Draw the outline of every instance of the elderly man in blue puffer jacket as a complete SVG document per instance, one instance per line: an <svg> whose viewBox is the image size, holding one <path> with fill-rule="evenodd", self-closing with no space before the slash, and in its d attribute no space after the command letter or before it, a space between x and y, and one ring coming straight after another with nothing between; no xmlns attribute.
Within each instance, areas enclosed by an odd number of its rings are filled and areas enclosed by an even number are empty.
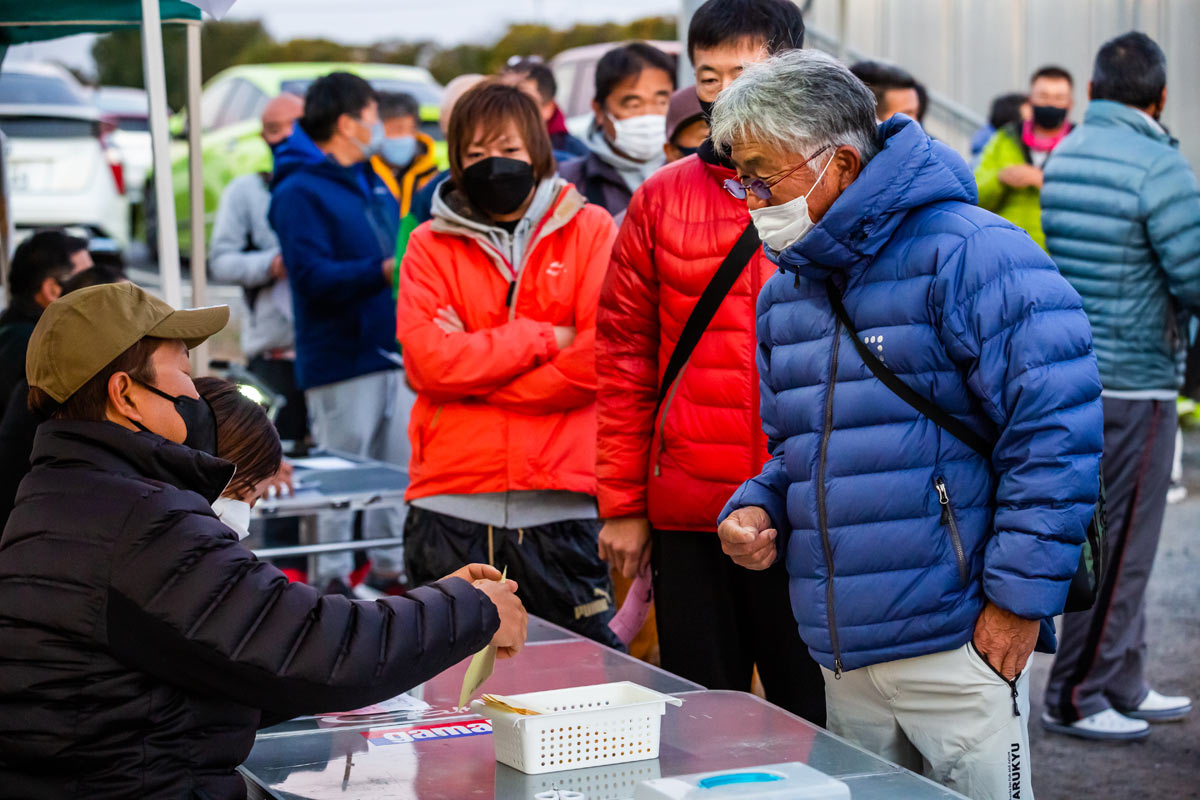
<svg viewBox="0 0 1200 800"><path fill-rule="evenodd" d="M763 421L773 458L731 498L719 530L725 549L742 566L761 569L782 557L791 577L791 599L801 636L825 671L829 728L886 757L928 775L976 799L1030 797L1027 662L1043 627L1048 648L1054 639L1042 621L1061 612L1097 497L1102 434L1100 385L1089 326L1078 295L1025 232L974 205L977 189L962 159L901 115L876 128L872 94L837 61L814 51L796 51L748 68L714 106L713 142L729 148L740 178L726 185L735 196L745 197L769 258L781 267L759 297L757 333ZM900 399L869 371L831 308L827 285L840 296L859 337L909 386L995 444L991 463Z"/></svg>
<svg viewBox="0 0 1200 800"><path fill-rule="evenodd" d="M1104 472L1109 489L1109 568L1091 610L1064 617L1062 645L1047 685L1043 725L1053 731L1091 739L1136 739L1148 735L1149 723L1176 720L1191 712L1191 699L1154 692L1145 678L1145 593L1162 527L1176 441L1176 399L1182 382L1188 313L1200 313L1200 184L1172 138L1157 120L1166 101L1166 60L1161 48L1143 33L1127 33L1104 44L1096 56L1085 122L1063 141L1047 164L1042 199L1048 250L1063 274L1080 293L1093 328L1102 383L1105 426Z"/></svg>

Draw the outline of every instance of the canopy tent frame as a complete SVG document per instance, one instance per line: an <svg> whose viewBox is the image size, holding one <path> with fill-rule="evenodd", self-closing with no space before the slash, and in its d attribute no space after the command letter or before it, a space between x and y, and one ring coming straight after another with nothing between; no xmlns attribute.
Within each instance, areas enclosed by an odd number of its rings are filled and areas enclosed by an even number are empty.
<svg viewBox="0 0 1200 800"><path fill-rule="evenodd" d="M184 24L187 31L187 94L189 165L189 204L191 221L192 306L203 306L207 297L204 207L199 117L201 77L200 10L186 0L140 0L140 11L135 3L100 0L79 0L46 5L9 1L0 3L0 45L50 39L70 35L139 26L141 33L144 80L149 102L150 129L153 151L153 173L159 177L154 183L158 219L157 241L162 298L173 307L182 307L182 289L176 212L171 178L169 116L167 102L162 30L163 24ZM202 350L194 355L197 367L208 366ZM3 250L6 258L10 243L6 241ZM7 239L7 231L0 232Z"/></svg>

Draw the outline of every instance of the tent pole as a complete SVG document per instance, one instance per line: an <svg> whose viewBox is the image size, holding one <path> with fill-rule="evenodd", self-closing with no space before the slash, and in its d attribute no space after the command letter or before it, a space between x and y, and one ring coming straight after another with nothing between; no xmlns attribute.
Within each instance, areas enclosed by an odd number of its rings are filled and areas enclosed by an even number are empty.
<svg viewBox="0 0 1200 800"><path fill-rule="evenodd" d="M142 42L144 77L149 100L151 136L153 149L153 169L157 219L157 239L162 296L167 303L176 308L181 307L182 303L177 227L169 149L168 115L161 18L158 0L142 0ZM188 120L192 126L198 123L194 120Z"/></svg>
<svg viewBox="0 0 1200 800"><path fill-rule="evenodd" d="M191 244L192 307L201 307L207 305L206 233L206 218L205 197L202 173L202 149L200 124L189 124L188 129L189 163L189 188ZM199 23L186 24L187 94L187 115L189 120L199 121L201 117L201 27ZM202 376L208 374L209 348L207 341L193 351L193 375Z"/></svg>

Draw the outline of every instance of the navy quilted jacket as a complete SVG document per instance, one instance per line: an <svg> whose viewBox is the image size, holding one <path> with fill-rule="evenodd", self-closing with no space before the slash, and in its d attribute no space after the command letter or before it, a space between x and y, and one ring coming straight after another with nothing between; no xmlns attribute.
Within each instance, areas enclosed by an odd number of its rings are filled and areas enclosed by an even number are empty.
<svg viewBox="0 0 1200 800"><path fill-rule="evenodd" d="M953 649L968 641L985 599L1029 619L1044 618L1061 612L1097 495L1102 435L1101 389L1088 324L1078 295L1025 232L977 206L973 178L960 157L903 116L880 126L883 148L806 237L783 253L767 253L780 267L759 296L757 315L763 422L773 456L760 475L741 486L722 515L744 506L763 506L780 531L779 546L791 577L791 599L801 635L817 661L831 669L850 669ZM824 284L833 279L860 334L905 382L997 444L991 464L916 412L871 375L831 311Z"/></svg>
<svg viewBox="0 0 1200 800"><path fill-rule="evenodd" d="M1046 166L1042 200L1042 219L1049 251L1062 273L1080 293L1094 331L1097 356L1105 389L1122 391L1175 390L1182 385L1188 312L1200 312L1200 183L1179 150L1176 141L1141 112L1119 103L1099 99L1090 103L1084 122L1056 148Z"/></svg>

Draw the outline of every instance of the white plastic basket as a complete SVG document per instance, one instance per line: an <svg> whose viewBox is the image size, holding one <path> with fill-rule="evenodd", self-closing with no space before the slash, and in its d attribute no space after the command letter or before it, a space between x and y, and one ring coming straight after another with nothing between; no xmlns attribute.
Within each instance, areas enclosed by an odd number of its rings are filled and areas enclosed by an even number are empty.
<svg viewBox="0 0 1200 800"><path fill-rule="evenodd" d="M659 693L630 682L615 683L509 696L504 698L515 705L544 713L527 716L500 710L476 700L471 705L475 712L492 721L496 760L527 774L538 774L654 759L659 755L661 718L665 713L666 704L682 705L681 699Z"/></svg>

